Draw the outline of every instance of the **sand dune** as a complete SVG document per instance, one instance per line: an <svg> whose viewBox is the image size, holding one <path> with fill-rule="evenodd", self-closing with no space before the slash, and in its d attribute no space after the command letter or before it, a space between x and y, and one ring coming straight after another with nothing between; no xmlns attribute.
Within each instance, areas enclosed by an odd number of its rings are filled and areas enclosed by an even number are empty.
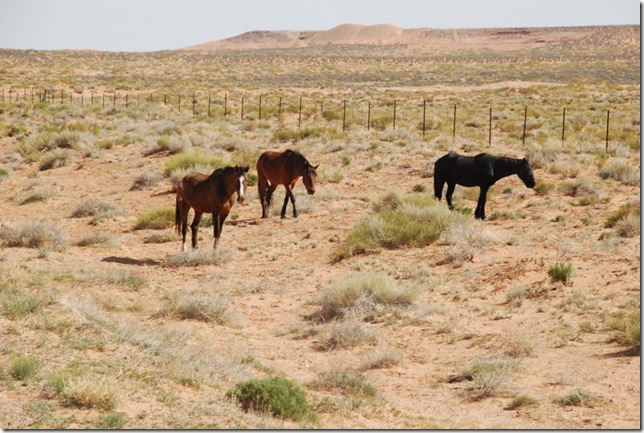
<svg viewBox="0 0 644 433"><path fill-rule="evenodd" d="M591 40L595 43L612 45L639 44L639 26L626 25L620 26L555 27L547 28L507 28L485 29L433 29L427 28L405 29L389 24L367 25L353 24L342 24L326 31L269 31L259 30L247 32L237 36L183 48L187 50L208 51L226 49L286 48L328 45L389 45L398 44L413 47L442 50L462 49L512 50L538 47L550 44L557 44Z"/></svg>

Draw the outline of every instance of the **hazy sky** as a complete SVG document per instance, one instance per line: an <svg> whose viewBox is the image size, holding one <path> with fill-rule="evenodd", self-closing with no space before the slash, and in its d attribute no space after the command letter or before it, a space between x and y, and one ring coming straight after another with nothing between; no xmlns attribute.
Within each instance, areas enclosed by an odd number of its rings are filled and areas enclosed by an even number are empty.
<svg viewBox="0 0 644 433"><path fill-rule="evenodd" d="M326 30L344 23L351 23L368 25L388 23L404 28L462 28L519 27L640 24L640 0L321 0L0 0L0 48L31 49L92 49L112 51L151 51L179 48L234 36L252 30Z"/></svg>

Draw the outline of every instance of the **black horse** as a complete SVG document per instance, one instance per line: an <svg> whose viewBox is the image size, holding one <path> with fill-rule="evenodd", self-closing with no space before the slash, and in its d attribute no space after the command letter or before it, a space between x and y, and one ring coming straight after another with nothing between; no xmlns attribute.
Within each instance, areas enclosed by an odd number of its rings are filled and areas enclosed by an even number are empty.
<svg viewBox="0 0 644 433"><path fill-rule="evenodd" d="M436 198L440 201L444 184L448 185L446 197L449 208L453 210L452 197L456 184L468 187L480 186L480 193L475 213L477 219L485 219L485 213L486 195L490 187L495 184L498 180L516 173L528 188L534 188L535 180L527 158L518 159L495 156L483 153L472 157L464 156L451 152L436 160L434 167L434 189Z"/></svg>

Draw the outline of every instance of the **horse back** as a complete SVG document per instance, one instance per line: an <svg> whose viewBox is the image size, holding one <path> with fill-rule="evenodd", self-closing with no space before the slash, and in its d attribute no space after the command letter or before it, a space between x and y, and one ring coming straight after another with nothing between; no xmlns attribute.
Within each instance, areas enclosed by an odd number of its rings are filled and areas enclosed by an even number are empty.
<svg viewBox="0 0 644 433"><path fill-rule="evenodd" d="M188 174L183 177L177 188L177 197L183 200L191 207L200 212L211 213L218 212L226 206L228 202L230 207L235 199L222 196L220 187L221 179L211 179L211 176L200 173L194 172Z"/></svg>
<svg viewBox="0 0 644 433"><path fill-rule="evenodd" d="M292 184L293 180L300 176L294 173L292 161L292 156L295 152L288 150L282 152L278 151L266 151L261 154L258 160L257 165L258 176L267 180L274 185L283 185Z"/></svg>

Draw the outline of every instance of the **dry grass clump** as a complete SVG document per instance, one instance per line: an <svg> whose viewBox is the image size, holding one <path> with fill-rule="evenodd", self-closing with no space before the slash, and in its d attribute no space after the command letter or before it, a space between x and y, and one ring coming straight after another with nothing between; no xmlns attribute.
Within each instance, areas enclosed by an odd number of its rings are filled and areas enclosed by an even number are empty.
<svg viewBox="0 0 644 433"><path fill-rule="evenodd" d="M44 221L42 222L28 222L16 227L4 226L0 227L0 239L6 247L23 247L34 248L44 250L61 251L68 245L68 236L59 226L52 222Z"/></svg>
<svg viewBox="0 0 644 433"><path fill-rule="evenodd" d="M69 379L64 385L60 398L66 406L73 407L93 409L97 409L103 411L110 411L116 408L119 402L119 397L118 386L111 381L104 378L99 381L92 377L75 377Z"/></svg>
<svg viewBox="0 0 644 433"><path fill-rule="evenodd" d="M189 250L169 257L163 262L163 266L172 268L183 267L205 266L210 265L220 265L226 262L229 258L229 254L220 248L216 250L208 248L203 249Z"/></svg>
<svg viewBox="0 0 644 433"><path fill-rule="evenodd" d="M379 199L374 205L375 214L364 219L350 232L347 240L336 253L334 260L339 261L358 254L363 254L379 248L386 248L390 249L406 247L420 247L428 245L436 241L444 230L454 224L462 223L463 216L439 205L435 199L427 194L402 194L395 192L390 192Z"/></svg>
<svg viewBox="0 0 644 433"><path fill-rule="evenodd" d="M45 185L38 181L33 182L29 182L14 196L13 200L20 205L23 205L31 203L45 201L49 198L58 195L59 191L52 187Z"/></svg>
<svg viewBox="0 0 644 433"><path fill-rule="evenodd" d="M218 295L186 295L163 309L159 314L160 316L173 315L184 320L195 320L217 324L235 323L236 319L235 315L230 307L231 301L228 299Z"/></svg>
<svg viewBox="0 0 644 433"><path fill-rule="evenodd" d="M563 406L576 406L593 407L596 399L593 395L586 391L582 389L576 389L561 397L555 399L555 402Z"/></svg>
<svg viewBox="0 0 644 433"><path fill-rule="evenodd" d="M472 368L469 374L473 377L476 386L472 391L471 395L473 400L478 400L498 395L507 389L511 378L511 374L517 370L519 364L517 360L511 357L505 356L497 356L477 362Z"/></svg>
<svg viewBox="0 0 644 433"><path fill-rule="evenodd" d="M351 395L361 397L375 397L377 393L376 388L369 384L365 376L361 373L343 369L338 370L332 370L320 373L318 379L310 383L308 387L317 390L336 391L346 395Z"/></svg>
<svg viewBox="0 0 644 433"><path fill-rule="evenodd" d="M124 214L126 212L113 203L108 201L96 198L87 198L76 204L70 215L74 218L92 217L90 224L96 224L104 219Z"/></svg>
<svg viewBox="0 0 644 433"><path fill-rule="evenodd" d="M371 272L364 272L355 274L337 282L320 296L318 302L323 308L315 317L324 321L339 317L354 317L366 319L373 319L379 308L388 308L405 307L411 305L419 293L414 289L399 285L387 275Z"/></svg>
<svg viewBox="0 0 644 433"><path fill-rule="evenodd" d="M41 311L46 304L46 301L40 297L28 293L10 284L0 285L0 312L7 317L13 320L16 320Z"/></svg>
<svg viewBox="0 0 644 433"><path fill-rule="evenodd" d="M621 345L625 346L634 352L639 354L641 349L641 327L640 312L639 309L627 313L621 312L609 315L605 320L607 324L614 332L614 341Z"/></svg>
<svg viewBox="0 0 644 433"><path fill-rule="evenodd" d="M175 223L175 209L168 207L166 208L156 208L145 212L138 216L134 226L134 230L141 230L145 229L156 230L161 230L172 227Z"/></svg>
<svg viewBox="0 0 644 433"><path fill-rule="evenodd" d="M620 237L632 237L640 233L640 203L639 199L632 199L623 205L609 217L605 225L606 228L615 228Z"/></svg>
<svg viewBox="0 0 644 433"><path fill-rule="evenodd" d="M98 245L113 246L117 244L115 237L107 233L101 232L93 232L76 241L75 245L82 247Z"/></svg>
<svg viewBox="0 0 644 433"><path fill-rule="evenodd" d="M334 323L330 327L328 337L322 341L322 347L326 350L331 350L351 348L364 344L375 345L377 342L377 335L374 329L365 323L352 321Z"/></svg>
<svg viewBox="0 0 644 433"><path fill-rule="evenodd" d="M634 185L639 183L640 169L632 165L627 159L617 157L615 158L610 158L605 162L600 170L599 175L602 179L613 179L627 185Z"/></svg>
<svg viewBox="0 0 644 433"><path fill-rule="evenodd" d="M129 190L141 190L155 185L163 179L163 177L160 173L150 172L144 172L136 178L133 184Z"/></svg>

